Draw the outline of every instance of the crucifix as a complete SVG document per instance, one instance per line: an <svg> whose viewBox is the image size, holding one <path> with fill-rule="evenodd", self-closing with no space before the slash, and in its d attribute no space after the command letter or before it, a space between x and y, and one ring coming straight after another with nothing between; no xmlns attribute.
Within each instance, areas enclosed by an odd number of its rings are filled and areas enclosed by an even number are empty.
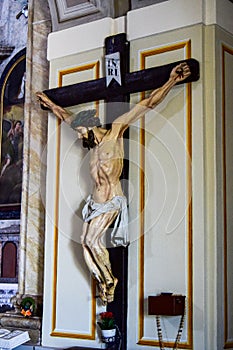
<svg viewBox="0 0 233 350"><path fill-rule="evenodd" d="M124 150L123 137L128 137L128 126L143 116L149 108L153 108L160 103L174 85L179 83L195 81L199 79L199 65L196 60L190 59L140 71L129 73L129 43L126 39L126 34L122 33L105 39L106 60L106 78L97 79L68 86L47 90L42 93L36 93L43 106L49 108L56 116L70 124L85 141L85 145L93 150L90 162L91 174L95 183L92 196L89 196L83 211L84 226L83 227L82 242L85 260L93 276L97 280L101 300L107 304L108 310L114 312L117 324L122 334L122 349L126 349L127 297L127 267L128 263L127 238L123 226L127 226L123 214L126 208L126 199L124 195L127 190L122 190L119 179L123 177L127 179L128 175L128 168L127 163L123 164L123 156L128 150ZM63 108L70 106L104 99L106 103L107 129L99 128L99 118L93 116L93 111L89 111L89 118L85 118L87 113L73 117ZM112 102L129 102L130 93L140 92L149 90L153 90L150 96L139 103L129 111L126 103L116 104ZM105 250L100 242L103 235L110 226L113 226L112 231L117 232L115 236L111 235L111 242L118 246L114 249Z"/></svg>

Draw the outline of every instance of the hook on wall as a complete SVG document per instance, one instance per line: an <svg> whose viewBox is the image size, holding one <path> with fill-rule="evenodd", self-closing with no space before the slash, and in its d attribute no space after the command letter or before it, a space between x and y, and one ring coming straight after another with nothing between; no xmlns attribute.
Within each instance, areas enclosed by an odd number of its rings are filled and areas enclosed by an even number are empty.
<svg viewBox="0 0 233 350"><path fill-rule="evenodd" d="M20 12L16 15L16 19L19 19L22 15L26 18L28 18L28 0L27 1L27 2L23 7Z"/></svg>

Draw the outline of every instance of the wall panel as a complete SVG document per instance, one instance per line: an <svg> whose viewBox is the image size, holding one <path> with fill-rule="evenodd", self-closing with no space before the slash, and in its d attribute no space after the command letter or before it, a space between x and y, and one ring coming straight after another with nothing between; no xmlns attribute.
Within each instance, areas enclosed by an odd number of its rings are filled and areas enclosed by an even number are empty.
<svg viewBox="0 0 233 350"><path fill-rule="evenodd" d="M77 134L70 127L51 116L49 124L48 159L50 170L48 174L47 212L46 245L47 256L45 286L45 304L48 310L43 322L43 345L49 346L82 345L98 347L99 341L96 332L96 314L100 307L96 303L96 293L95 282L91 277L84 260L81 244L82 224L81 207L91 188L91 181L88 168L89 162L88 152L82 148L81 141L77 141ZM88 62L82 54L78 57L72 56L68 59L59 59L52 64L51 75L51 85L63 86L82 81L100 78L100 62L98 58L102 50L90 54ZM87 105L69 108L72 112L88 108L96 108L99 113L99 104L94 102ZM81 62L78 66L76 62Z"/></svg>
<svg viewBox="0 0 233 350"><path fill-rule="evenodd" d="M139 167L131 167L130 178L134 191L130 206L131 230L133 237L129 250L129 326L134 318L139 322L129 331L128 349L150 349L159 347L156 325L155 316L148 316L148 309L147 304L149 295L156 295L162 292L169 292L186 295L186 317L180 347L192 349L193 343L197 343L197 349L203 346L203 330L195 328L196 322L202 322L199 313L193 314L197 309L197 302L199 310L203 308L203 278L204 274L203 255L203 249L199 249L201 232L195 232L195 238L193 230L203 213L202 197L198 194L202 186L199 181L199 191L196 193L197 177L203 172L203 167L197 168L198 158L202 152L202 144L200 139L200 120L196 115L200 110L201 105L194 106L197 96L200 98L200 90L195 92L198 82L191 85L177 86L169 94L161 104L152 111L146 114L144 119L130 129L131 137L134 141L131 149L130 160ZM201 33L198 28L193 28L186 32L180 30L175 33L168 33L163 35L151 36L131 42L131 70L143 69L193 57L197 59L198 47ZM169 348L173 347L180 321L180 317L162 317L161 323L165 346ZM138 97L135 93L131 101L137 102ZM200 261L196 268L193 264L194 259ZM193 146L199 145L195 149L193 158ZM194 338L201 331L201 337ZM141 94L141 99L149 94ZM199 129L199 138L195 136Z"/></svg>
<svg viewBox="0 0 233 350"><path fill-rule="evenodd" d="M233 105L231 96L228 92L233 90L233 47L222 43L222 129L223 151L223 206L224 242L224 295L225 343L225 348L233 348L233 302L232 304L233 296L233 282L232 275L233 257L232 248L233 240L232 235L233 223L232 218L233 202L232 198L233 186L233 150L232 134L233 128L232 115Z"/></svg>

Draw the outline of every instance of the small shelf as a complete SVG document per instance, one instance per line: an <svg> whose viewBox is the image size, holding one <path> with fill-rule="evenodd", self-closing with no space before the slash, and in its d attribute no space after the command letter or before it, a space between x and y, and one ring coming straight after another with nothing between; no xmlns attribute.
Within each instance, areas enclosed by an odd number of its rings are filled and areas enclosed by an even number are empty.
<svg viewBox="0 0 233 350"><path fill-rule="evenodd" d="M151 315L176 316L185 314L184 313L185 307L185 296L179 295L175 295L168 293L160 294L162 295L153 296L149 296L148 299L148 314Z"/></svg>

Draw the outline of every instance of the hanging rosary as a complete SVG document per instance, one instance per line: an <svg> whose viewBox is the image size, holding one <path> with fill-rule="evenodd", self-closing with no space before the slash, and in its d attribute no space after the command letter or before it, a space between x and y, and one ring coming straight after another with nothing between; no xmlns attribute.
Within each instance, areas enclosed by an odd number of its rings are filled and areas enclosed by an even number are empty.
<svg viewBox="0 0 233 350"><path fill-rule="evenodd" d="M180 341L184 324L184 322L185 314L182 314L180 322L179 327L175 341L173 348L173 350L177 350L178 349L178 345ZM161 324L160 320L160 316L158 315L156 315L156 320L158 336L160 348L160 350L164 350L164 344L163 340Z"/></svg>

